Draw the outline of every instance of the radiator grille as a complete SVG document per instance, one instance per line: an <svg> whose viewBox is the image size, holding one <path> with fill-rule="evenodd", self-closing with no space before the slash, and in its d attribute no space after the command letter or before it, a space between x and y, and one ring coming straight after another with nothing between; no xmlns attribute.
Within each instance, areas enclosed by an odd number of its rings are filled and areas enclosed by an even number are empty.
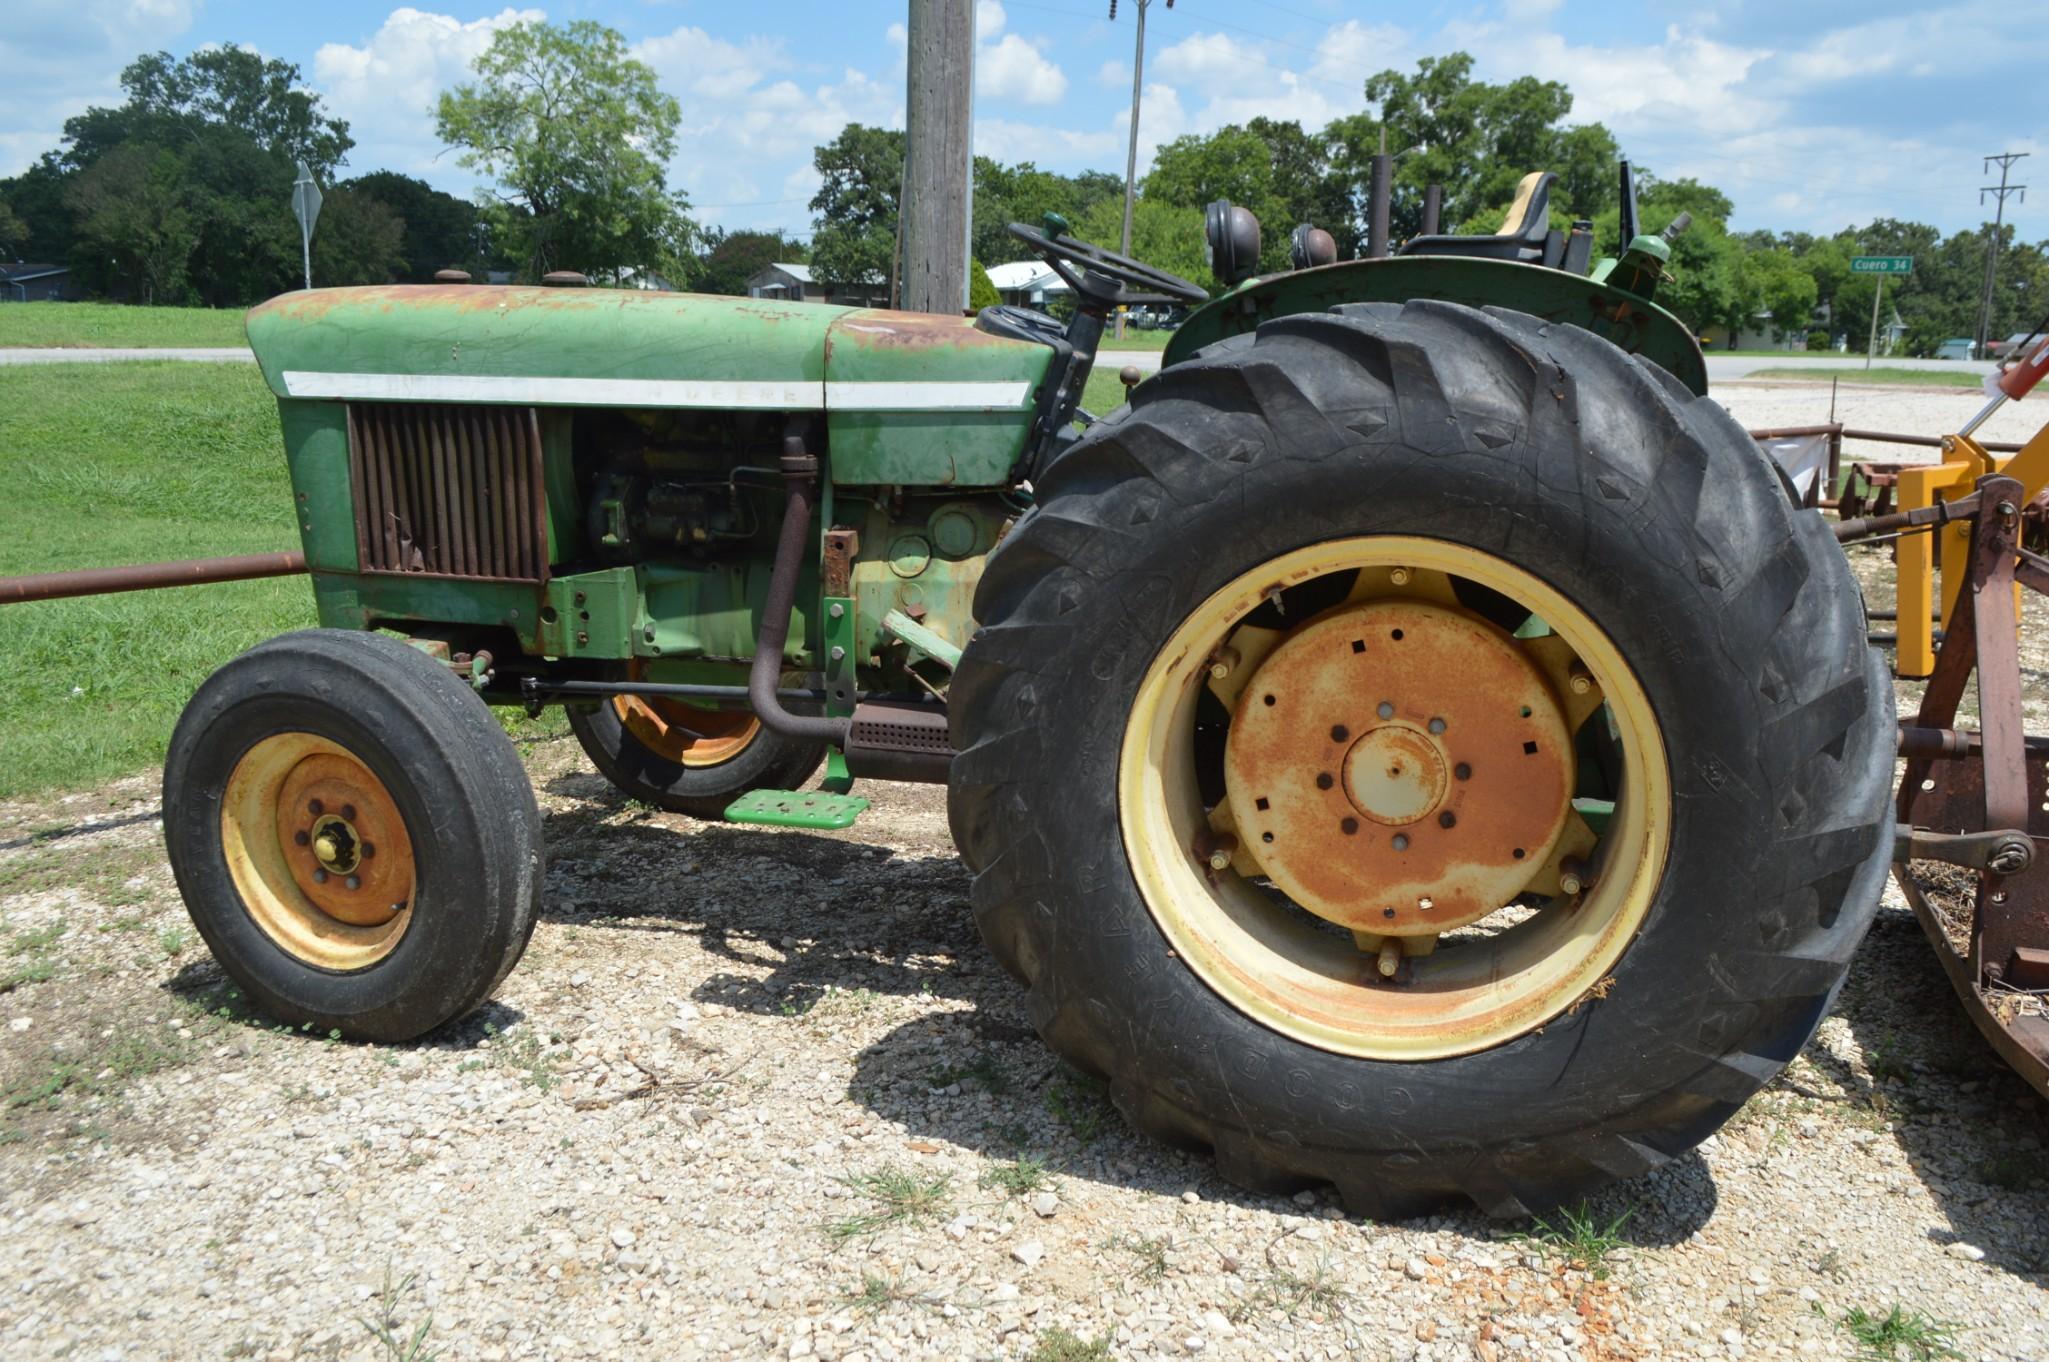
<svg viewBox="0 0 2049 1362"><path fill-rule="evenodd" d="M505 406L356 403L349 406L349 441L360 561L365 572L537 582L545 577L547 561L542 451L537 409Z"/></svg>

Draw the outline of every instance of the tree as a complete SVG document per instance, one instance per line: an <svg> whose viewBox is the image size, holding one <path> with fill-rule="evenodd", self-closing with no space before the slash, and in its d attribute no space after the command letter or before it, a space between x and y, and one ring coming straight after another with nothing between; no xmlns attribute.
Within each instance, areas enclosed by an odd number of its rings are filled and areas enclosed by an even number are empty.
<svg viewBox="0 0 2049 1362"><path fill-rule="evenodd" d="M1523 76L1500 86L1473 80L1470 54L1456 52L1420 60L1414 75L1387 69L1366 80L1365 98L1380 111L1378 121L1363 114L1336 121L1326 132L1332 163L1345 176L1355 203L1364 208L1370 162L1384 128L1388 150L1396 155L1391 194L1391 223L1397 241L1420 230L1423 191L1431 182L1445 186L1442 223L1467 232L1494 233L1521 177L1533 170L1552 170L1560 176L1553 190L1554 221L1595 217L1615 203L1617 143L1601 124L1561 126L1574 101L1566 85Z"/></svg>
<svg viewBox="0 0 2049 1362"><path fill-rule="evenodd" d="M123 70L120 80L128 100L117 108L94 107L66 122L64 159L69 166L80 169L122 142L148 137L177 152L199 128L231 128L289 163L302 159L325 179L353 145L346 122L323 113L318 96L306 89L300 67L232 44L220 48L205 48L175 61L166 51L142 56Z"/></svg>
<svg viewBox="0 0 2049 1362"><path fill-rule="evenodd" d="M106 154L71 184L68 195L81 241L105 260L114 279L137 301L151 305L187 302L186 269L198 236L186 206L183 163L168 150L145 143L128 143Z"/></svg>
<svg viewBox="0 0 2049 1362"><path fill-rule="evenodd" d="M1073 177L1039 169L1030 161L1009 167L985 157L975 157L971 244L973 257L998 262L1015 258L1021 247L1007 232L1008 223L1020 222L1037 227L1046 212L1058 212L1073 223L1100 201L1111 198L1122 201L1122 177L1099 171L1084 171ZM1115 247L1115 238L1105 244Z"/></svg>
<svg viewBox="0 0 2049 1362"><path fill-rule="evenodd" d="M0 200L0 259L18 259L26 245L29 235L27 226L12 210L5 200Z"/></svg>
<svg viewBox="0 0 2049 1362"><path fill-rule="evenodd" d="M1160 148L1144 184L1145 196L1153 200L1198 209L1216 199L1226 199L1253 212L1262 224L1261 269L1274 272L1288 267L1290 233L1294 225L1305 222L1327 228L1338 241L1340 257L1356 254L1362 237L1345 178L1332 173L1329 142L1308 136L1298 123L1257 118L1242 126L1228 126L1209 136L1185 135Z"/></svg>
<svg viewBox="0 0 2049 1362"><path fill-rule="evenodd" d="M362 190L339 186L325 192L311 253L314 285L321 287L398 282L408 265L403 252L406 224L390 207Z"/></svg>
<svg viewBox="0 0 2049 1362"><path fill-rule="evenodd" d="M419 179L389 170L372 172L341 183L336 188L361 194L384 205L402 222L403 232L398 254L404 263L399 277L412 282L429 282L437 271L453 268L479 275L490 265L485 228L478 207L473 203L435 189ZM325 209L320 230L326 231Z"/></svg>
<svg viewBox="0 0 2049 1362"><path fill-rule="evenodd" d="M659 90L653 69L630 55L618 31L583 19L564 26L530 21L499 30L472 66L477 78L440 95L435 124L441 138L462 149L458 163L494 178L499 184L490 217L530 278L564 267L615 280L628 267L684 276L696 228L687 216L687 198L666 188L663 167L674 151L680 109L675 99Z"/></svg>
<svg viewBox="0 0 2049 1362"><path fill-rule="evenodd" d="M777 231L744 230L728 232L712 229L705 238L710 248L702 255L701 272L694 286L702 293L738 296L746 294L749 279L771 264L804 262L807 254L804 244Z"/></svg>
<svg viewBox="0 0 2049 1362"><path fill-rule="evenodd" d="M1169 203L1144 195L1133 202L1132 255L1155 267L1180 276L1214 293L1219 289L1209 270L1203 211L1199 208ZM1116 242L1121 229L1122 198L1097 201L1074 225L1076 235L1090 242Z"/></svg>
<svg viewBox="0 0 2049 1362"><path fill-rule="evenodd" d="M979 313L982 308L1001 304L1001 297L979 259L971 258L969 268L969 284L968 307L970 312Z"/></svg>
<svg viewBox="0 0 2049 1362"><path fill-rule="evenodd" d="M821 186L809 205L815 216L811 264L820 279L833 285L893 280L905 146L903 132L849 123L832 143L814 149L814 165L821 176Z"/></svg>
<svg viewBox="0 0 2049 1362"><path fill-rule="evenodd" d="M1805 335L1819 296L1815 278L1788 249L1776 247L1765 250L1749 250L1740 254L1737 278L1741 313L1750 319L1767 312L1775 329L1786 335Z"/></svg>

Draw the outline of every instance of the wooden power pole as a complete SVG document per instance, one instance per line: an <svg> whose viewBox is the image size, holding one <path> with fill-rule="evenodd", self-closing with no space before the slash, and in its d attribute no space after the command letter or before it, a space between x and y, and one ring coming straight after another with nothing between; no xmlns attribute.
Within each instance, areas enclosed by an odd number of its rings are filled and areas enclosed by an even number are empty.
<svg viewBox="0 0 2049 1362"><path fill-rule="evenodd" d="M1136 29L1132 104L1128 133L1127 173L1125 181L1120 252L1129 257L1132 251L1132 225L1143 74L1146 9L1151 0L1136 0ZM1115 335L1121 339L1124 335L1125 317L1121 307L1115 316ZM1117 12L1117 0L1109 0L1109 18L1114 22ZM1165 0L1166 7L1171 9L1175 0Z"/></svg>
<svg viewBox="0 0 2049 1362"><path fill-rule="evenodd" d="M974 5L971 0L909 0L906 162L902 206L902 307L913 311L960 314L966 310L968 294Z"/></svg>

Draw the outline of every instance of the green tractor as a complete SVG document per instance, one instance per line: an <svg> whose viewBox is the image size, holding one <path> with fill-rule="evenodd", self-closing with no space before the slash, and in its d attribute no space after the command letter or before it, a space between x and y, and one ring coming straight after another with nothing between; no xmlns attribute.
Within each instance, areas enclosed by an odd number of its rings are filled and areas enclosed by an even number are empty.
<svg viewBox="0 0 2049 1362"><path fill-rule="evenodd" d="M254 647L203 684L176 727L165 770L166 841L189 911L225 971L278 1018L380 1042L411 1039L478 1006L516 964L541 906L544 848L532 787L491 706L563 707L596 768L630 796L704 819L841 829L862 812L856 778L943 782L982 937L1027 990L1036 1028L1149 1135L1212 1149L1224 1176L1259 1190L1333 1182L1354 1210L1392 1217L1458 1197L1515 1216L1659 1166L1708 1136L1802 1047L1825 1014L1875 907L1891 844L1892 702L1845 559L1743 430L1711 399L1692 334L1655 302L1666 242L1636 234L1620 259L1589 261L1590 234L1547 230L1546 177L1533 177L1498 237L1417 237L1389 256L1335 264L1320 232L1297 230L1297 270L1251 279L1259 225L1226 203L1209 211L1211 258L1225 296L1074 238L1059 222L1010 230L1073 287L1071 322L1006 305L966 318L749 299L467 283L294 292L255 309L247 331L278 406L321 627ZM1105 323L1119 307L1196 305L1157 372L1101 417L1078 409Z"/></svg>

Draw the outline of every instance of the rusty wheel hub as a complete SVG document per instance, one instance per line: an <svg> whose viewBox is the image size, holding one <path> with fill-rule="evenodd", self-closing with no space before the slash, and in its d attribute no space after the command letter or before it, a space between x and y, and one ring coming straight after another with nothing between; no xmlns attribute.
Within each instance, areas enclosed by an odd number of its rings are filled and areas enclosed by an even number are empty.
<svg viewBox="0 0 2049 1362"><path fill-rule="evenodd" d="M1370 936L1430 937L1482 919L1517 897L1549 858L1566 824L1577 772L1566 716L1540 669L1505 631L1460 609L1421 601L1385 600L1342 607L1297 629L1267 656L1239 693L1224 756L1228 798L1242 844L1268 878L1300 906L1332 922Z"/></svg>
<svg viewBox="0 0 2049 1362"><path fill-rule="evenodd" d="M622 696L612 702L624 728L645 747L669 761L691 768L715 766L732 760L749 747L762 730L758 718L745 711L705 709L660 697Z"/></svg>
<svg viewBox="0 0 2049 1362"><path fill-rule="evenodd" d="M289 772L280 789L276 811L278 829L291 845L286 862L299 889L320 911L341 922L363 927L386 924L404 910L412 891L413 870L409 839L396 806L380 781L352 757L321 753L306 757Z"/></svg>

